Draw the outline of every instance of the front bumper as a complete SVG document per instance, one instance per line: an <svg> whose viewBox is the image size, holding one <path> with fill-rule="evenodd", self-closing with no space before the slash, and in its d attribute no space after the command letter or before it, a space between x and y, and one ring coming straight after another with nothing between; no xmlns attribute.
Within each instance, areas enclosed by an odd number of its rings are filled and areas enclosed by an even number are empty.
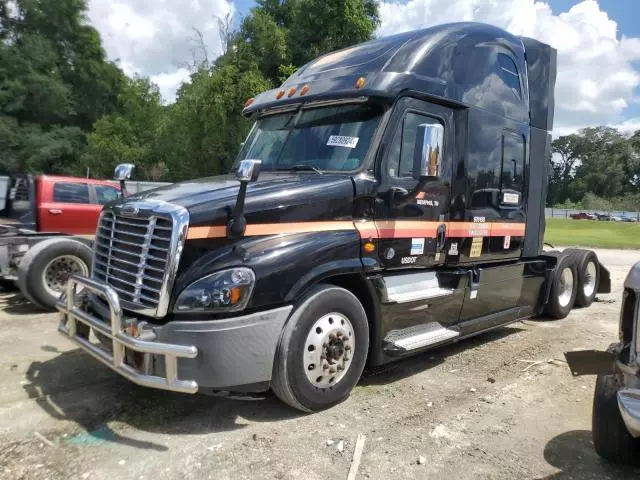
<svg viewBox="0 0 640 480"><path fill-rule="evenodd" d="M627 388L619 391L617 395L619 408L624 422L630 434L635 438L640 438L640 389L633 389Z"/></svg>
<svg viewBox="0 0 640 480"><path fill-rule="evenodd" d="M108 286L87 278L75 276L70 279L67 292L57 303L57 308L62 314L62 320L58 328L61 333L98 360L129 380L141 386L186 393L195 393L202 389L231 390L241 386L263 384L270 381L275 353L283 326L293 307L289 306L244 316L210 321L172 321L160 326L153 326L133 318L125 318L117 293ZM84 308L78 300L77 286L103 298L108 306L108 315L96 315ZM90 341L85 328L78 328L80 324L89 327L99 336L110 344L110 348Z"/></svg>

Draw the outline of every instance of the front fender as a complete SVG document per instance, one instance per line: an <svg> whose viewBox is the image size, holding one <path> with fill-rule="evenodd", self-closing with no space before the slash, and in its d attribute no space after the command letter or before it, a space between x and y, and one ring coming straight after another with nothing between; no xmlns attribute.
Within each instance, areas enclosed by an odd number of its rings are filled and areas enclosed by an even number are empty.
<svg viewBox="0 0 640 480"><path fill-rule="evenodd" d="M223 269L242 265L252 268L256 275L256 283L252 297L246 310L263 308L292 302L309 286L331 276L352 273L363 273L363 266L360 254L360 238L356 230L315 232L259 237L248 237L227 246L205 253L177 278L174 299L189 284L204 276Z"/></svg>

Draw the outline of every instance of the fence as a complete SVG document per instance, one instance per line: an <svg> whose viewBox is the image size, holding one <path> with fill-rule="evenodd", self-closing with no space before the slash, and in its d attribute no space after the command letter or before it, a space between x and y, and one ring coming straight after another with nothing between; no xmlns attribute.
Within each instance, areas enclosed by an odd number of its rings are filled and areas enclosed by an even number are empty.
<svg viewBox="0 0 640 480"><path fill-rule="evenodd" d="M555 218L570 219L572 214L587 213L597 215L606 215L624 218L629 218L635 220L636 222L640 222L640 211L614 211L592 210L585 209L581 210L571 209L545 208L545 216L548 218Z"/></svg>

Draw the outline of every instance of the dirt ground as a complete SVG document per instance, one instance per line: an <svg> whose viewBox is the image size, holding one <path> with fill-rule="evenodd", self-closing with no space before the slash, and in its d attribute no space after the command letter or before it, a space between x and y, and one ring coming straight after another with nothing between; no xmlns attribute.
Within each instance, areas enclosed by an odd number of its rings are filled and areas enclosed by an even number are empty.
<svg viewBox="0 0 640 480"><path fill-rule="evenodd" d="M640 259L640 251L608 251L597 252L612 274L613 294L603 295L587 310L574 310L567 319L555 322L538 320L521 322L455 345L431 351L366 374L347 402L326 412L304 416L284 406L271 396L259 401L241 401L146 390L129 383L72 346L56 332L57 315L40 313L12 292L0 294L0 478L13 479L251 479L346 479L358 434L367 435L357 478L386 479L550 479L639 479L640 471L612 466L601 461L592 448L590 428L594 377L573 378L562 358L565 351L578 348L604 348L616 340L622 282L631 265Z"/></svg>

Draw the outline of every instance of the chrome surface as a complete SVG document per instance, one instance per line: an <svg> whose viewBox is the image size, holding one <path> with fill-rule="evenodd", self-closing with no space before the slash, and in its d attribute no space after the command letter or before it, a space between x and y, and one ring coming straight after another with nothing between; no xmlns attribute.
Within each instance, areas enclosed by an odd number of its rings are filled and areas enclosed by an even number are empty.
<svg viewBox="0 0 640 480"><path fill-rule="evenodd" d="M623 420L630 434L635 438L640 438L640 389L630 389L628 388L618 391L617 395L618 403Z"/></svg>
<svg viewBox="0 0 640 480"><path fill-rule="evenodd" d="M583 288L583 292L586 297L590 297L593 293L595 291L597 278L597 266L592 260L587 265L584 281Z"/></svg>
<svg viewBox="0 0 640 480"><path fill-rule="evenodd" d="M341 313L332 312L318 319L311 328L307 336L303 352L303 362L305 372L310 383L315 387L325 389L338 384L348 371L351 365L355 346L355 333L349 319Z"/></svg>
<svg viewBox="0 0 640 480"><path fill-rule="evenodd" d="M88 276L88 267L82 259L74 255L64 255L53 259L47 264L43 270L42 275L43 284L48 294L57 298L65 289L69 278L73 275L79 275Z"/></svg>
<svg viewBox="0 0 640 480"><path fill-rule="evenodd" d="M391 331L384 340L386 343L390 344L391 348L401 349L410 351L416 349L425 347L430 345L434 345L459 336L459 331L449 329L437 322L431 322L423 325L419 325L400 330Z"/></svg>
<svg viewBox="0 0 640 480"><path fill-rule="evenodd" d="M198 384L192 380L182 380L178 378L178 358L192 359L197 357L198 351L195 346L176 345L152 341L153 332L145 332L144 339L127 334L123 328L123 314L118 295L113 288L91 279L83 277L74 276L68 282L67 291L57 302L56 307L62 314L62 320L57 330L95 358L121 375L138 385L185 393L197 393ZM164 356L165 378L147 374L125 362L125 348L137 352ZM77 305L76 294L77 287L82 287L106 300L109 310L109 324L83 310ZM78 334L78 321L111 340L113 348L110 352L91 342L89 338Z"/></svg>
<svg viewBox="0 0 640 480"><path fill-rule="evenodd" d="M252 182L256 181L259 175L261 166L261 160L246 159L241 161L236 171L236 179L242 182Z"/></svg>
<svg viewBox="0 0 640 480"><path fill-rule="evenodd" d="M118 164L115 169L114 174L114 180L126 180L130 179L135 168L135 164Z"/></svg>
<svg viewBox="0 0 640 480"><path fill-rule="evenodd" d="M455 291L451 289L440 288L436 272L423 272L401 275L385 276L383 279L387 292L387 301L393 303L404 303L435 298L445 296L452 295Z"/></svg>
<svg viewBox="0 0 640 480"><path fill-rule="evenodd" d="M419 178L427 176L430 177L436 177L440 176L440 159L443 147L444 137L444 126L438 123L432 124L422 124L418 126L416 136L416 144L414 150L414 177Z"/></svg>
<svg viewBox="0 0 640 480"><path fill-rule="evenodd" d="M185 208L164 202L148 201L130 201L110 209L106 209L101 213L95 238L92 271L92 278L109 286L118 294L120 302L124 308L147 316L162 317L167 314L171 291L185 241L189 219L189 214Z"/></svg>
<svg viewBox="0 0 640 480"><path fill-rule="evenodd" d="M562 272L559 284L558 297L558 302L562 307L566 307L571 301L573 293L573 281L574 279L573 272L570 267L565 267Z"/></svg>

